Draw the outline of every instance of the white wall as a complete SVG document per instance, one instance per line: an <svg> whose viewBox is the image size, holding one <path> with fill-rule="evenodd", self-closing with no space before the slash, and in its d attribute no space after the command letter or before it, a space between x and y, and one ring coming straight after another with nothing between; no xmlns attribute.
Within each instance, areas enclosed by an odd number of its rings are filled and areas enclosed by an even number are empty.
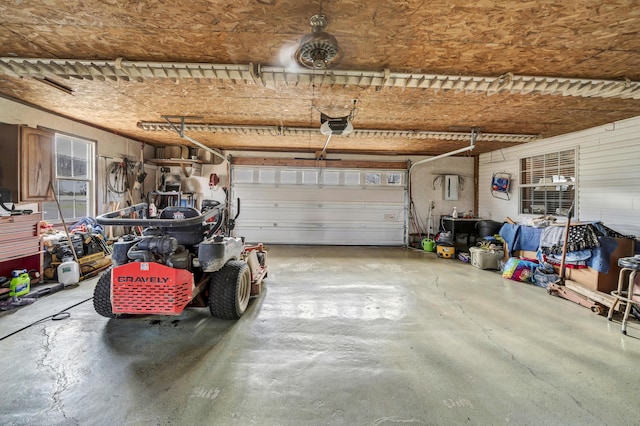
<svg viewBox="0 0 640 426"><path fill-rule="evenodd" d="M140 156L140 143L124 137L43 111L5 98L0 97L0 122L27 125L34 128L41 126L83 138L97 141L96 165L97 177L97 195L96 214L104 213L108 207L109 199L105 198L104 184L105 166L113 161L122 161L123 156L137 160ZM145 191L149 191L155 178L155 166L148 166L144 169L152 174L145 181ZM152 158L155 150L151 145L145 145L145 158ZM122 196L116 199L125 205L126 197ZM139 194L134 193L134 202L139 202Z"/></svg>
<svg viewBox="0 0 640 426"><path fill-rule="evenodd" d="M519 198L519 159L523 157L575 148L577 149L576 177L577 181L577 200L576 219L582 221L601 221L607 226L623 234L640 235L640 117L636 117L582 131L545 139L531 143L480 155L479 160L479 193L478 197L479 213L481 217L502 221L506 216L519 221L527 216L518 214ZM507 172L513 174L511 197L510 201L493 198L490 192L490 183L494 172Z"/></svg>

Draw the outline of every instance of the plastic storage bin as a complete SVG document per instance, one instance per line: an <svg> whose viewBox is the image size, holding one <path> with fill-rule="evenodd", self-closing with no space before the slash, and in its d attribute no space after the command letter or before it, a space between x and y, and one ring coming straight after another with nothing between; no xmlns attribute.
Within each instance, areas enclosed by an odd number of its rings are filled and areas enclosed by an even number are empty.
<svg viewBox="0 0 640 426"><path fill-rule="evenodd" d="M504 252L501 250L491 250L485 249L478 247L470 247L471 259L471 264L475 267L482 269L500 269L500 261L504 256Z"/></svg>

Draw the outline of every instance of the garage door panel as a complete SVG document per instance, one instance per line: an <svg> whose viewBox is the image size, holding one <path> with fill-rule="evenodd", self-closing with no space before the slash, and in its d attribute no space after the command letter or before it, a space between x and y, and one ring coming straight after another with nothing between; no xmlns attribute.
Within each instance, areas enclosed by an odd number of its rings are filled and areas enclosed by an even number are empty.
<svg viewBox="0 0 640 426"><path fill-rule="evenodd" d="M305 205L280 203L276 206L272 205L268 206L242 203L242 217L259 217L263 220L277 222L283 221L296 222L337 222L353 223L374 222L396 223L400 227L404 227L404 208L390 205L369 205L365 204L349 205L338 205L334 203L318 205Z"/></svg>
<svg viewBox="0 0 640 426"><path fill-rule="evenodd" d="M242 185L238 184L234 186L234 195L243 201L247 200L256 201L267 200L277 202L293 201L344 202L354 202L369 203L374 202L397 203L404 204L404 192L397 187L387 188L348 187L329 187L281 185L282 186L256 185Z"/></svg>
<svg viewBox="0 0 640 426"><path fill-rule="evenodd" d="M251 166L233 166L232 171L232 205L238 197L241 201L241 212L236 225L236 234L245 236L248 241L259 241L267 243L365 245L403 245L406 238L406 172L378 170L357 170L327 169L323 170Z"/></svg>
<svg viewBox="0 0 640 426"><path fill-rule="evenodd" d="M313 228L301 225L271 227L261 226L248 226L244 227L247 234L253 237L248 242L263 242L267 241L272 244L321 244L344 245L404 245L404 240L396 228L364 227L355 230L352 226L344 227L335 227L330 229L320 226Z"/></svg>

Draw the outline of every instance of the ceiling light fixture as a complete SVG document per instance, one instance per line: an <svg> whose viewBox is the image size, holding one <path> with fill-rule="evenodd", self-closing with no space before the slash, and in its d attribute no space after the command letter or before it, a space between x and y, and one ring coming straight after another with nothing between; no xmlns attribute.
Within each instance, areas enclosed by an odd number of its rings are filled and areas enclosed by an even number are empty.
<svg viewBox="0 0 640 426"><path fill-rule="evenodd" d="M315 14L310 19L310 24L312 28L312 33L303 37L299 47L295 53L295 58L298 63L306 68L315 69L326 69L338 63L341 58L341 55L336 38L324 31L328 23L326 16L322 14Z"/></svg>

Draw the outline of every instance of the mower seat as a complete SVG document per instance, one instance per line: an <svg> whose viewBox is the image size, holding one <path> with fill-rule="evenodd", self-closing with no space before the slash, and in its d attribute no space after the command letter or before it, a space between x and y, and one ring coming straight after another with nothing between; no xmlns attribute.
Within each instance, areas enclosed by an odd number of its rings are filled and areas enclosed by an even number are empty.
<svg viewBox="0 0 640 426"><path fill-rule="evenodd" d="M177 239L179 245L192 246L197 244L203 240L207 227L204 223L180 227L160 227L166 235L170 235ZM171 206L163 209L160 215L160 219L165 219L169 220L174 219L188 219L202 215L198 210L192 207L180 206Z"/></svg>

